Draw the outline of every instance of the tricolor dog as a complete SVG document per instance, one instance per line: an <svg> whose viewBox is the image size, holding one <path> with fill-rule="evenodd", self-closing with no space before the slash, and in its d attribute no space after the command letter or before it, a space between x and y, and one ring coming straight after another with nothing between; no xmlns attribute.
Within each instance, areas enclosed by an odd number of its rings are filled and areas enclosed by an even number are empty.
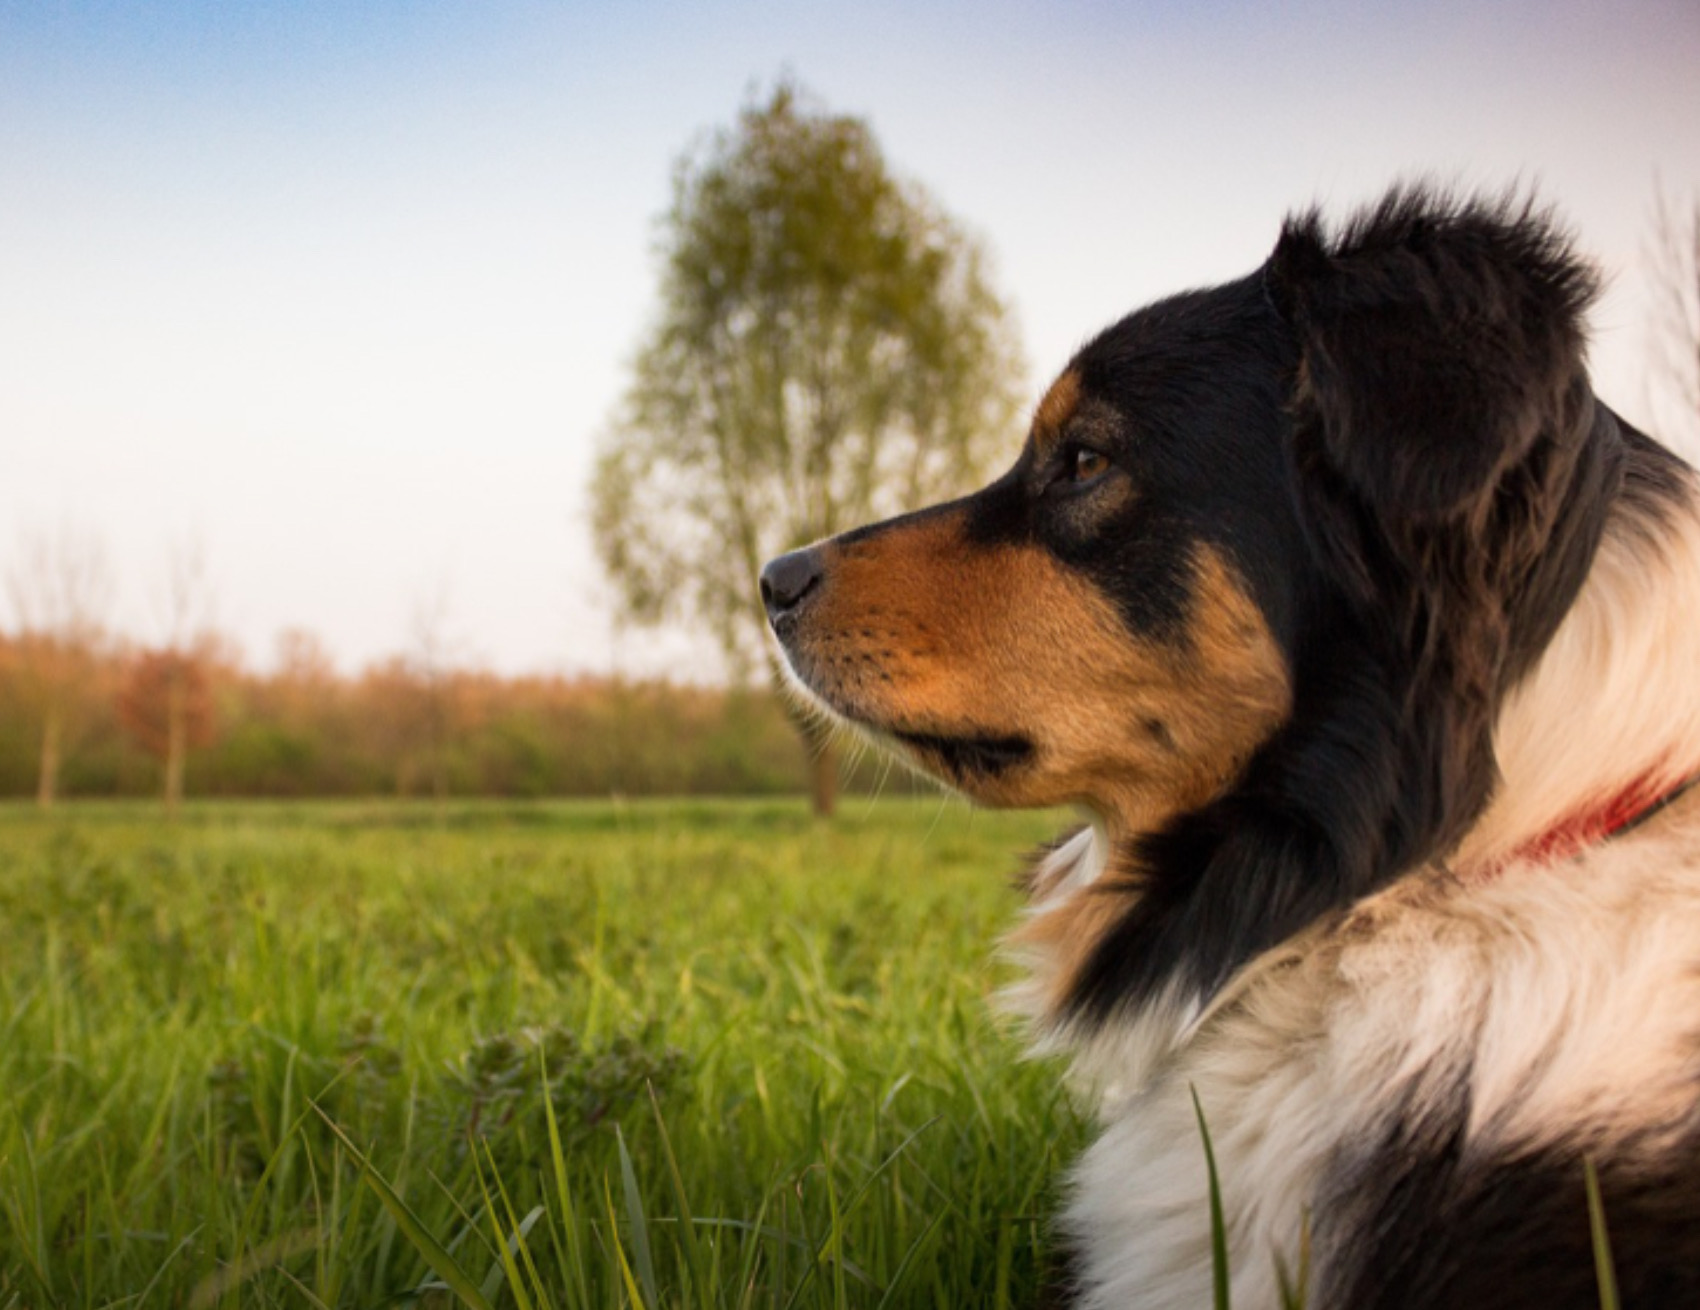
<svg viewBox="0 0 1700 1310"><path fill-rule="evenodd" d="M1102 1128L1072 1173L1061 1225L1073 1258L1066 1297L1083 1310L1208 1306L1212 1275L1207 1175L1194 1095L1214 1141L1237 1310L1278 1306L1306 1259L1312 1310L1597 1306L1584 1166L1595 1167L1625 1307L1700 1306L1700 788L1700 504L1694 472L1596 398L1586 372L1583 321L1596 281L1548 215L1521 201L1464 201L1404 188L1333 230L1313 213L1289 219L1266 264L1240 281L1163 300L1117 322L1083 347L1046 393L1014 468L966 498L845 534L770 562L760 589L791 674L811 698L980 803L1080 807L1090 822L1036 859L1011 947L1026 973L1011 995L1043 1051L1068 1054Z"/></svg>

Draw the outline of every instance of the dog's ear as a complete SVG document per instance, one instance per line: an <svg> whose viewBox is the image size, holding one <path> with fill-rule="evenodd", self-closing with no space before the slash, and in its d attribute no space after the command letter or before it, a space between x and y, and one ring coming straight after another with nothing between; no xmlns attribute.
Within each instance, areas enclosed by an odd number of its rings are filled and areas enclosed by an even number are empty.
<svg viewBox="0 0 1700 1310"><path fill-rule="evenodd" d="M1595 290L1594 276L1572 254L1549 218L1524 201L1460 204L1415 188L1395 191L1331 239L1314 212L1290 218L1264 271L1266 292L1298 337L1301 361L1293 398L1301 464L1319 459L1337 476L1372 516L1412 521L1450 520L1483 510L1507 472L1527 459L1543 438L1561 443L1588 423L1582 315Z"/></svg>

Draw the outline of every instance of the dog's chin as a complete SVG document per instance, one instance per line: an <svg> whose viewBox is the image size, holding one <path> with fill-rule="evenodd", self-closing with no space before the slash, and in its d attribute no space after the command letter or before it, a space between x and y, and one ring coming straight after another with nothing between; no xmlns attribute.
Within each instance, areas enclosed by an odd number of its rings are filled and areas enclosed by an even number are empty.
<svg viewBox="0 0 1700 1310"><path fill-rule="evenodd" d="M883 734L902 746L929 771L944 780L973 794L983 787L1001 785L1031 763L1036 752L1030 739L1016 734L955 733L921 732L889 728Z"/></svg>
<svg viewBox="0 0 1700 1310"><path fill-rule="evenodd" d="M876 708L835 690L818 687L788 659L782 664L788 690L807 709L859 734L928 775L975 798L992 804L1009 803L1009 784L1031 766L1037 753L1033 741L1023 734L895 722Z"/></svg>

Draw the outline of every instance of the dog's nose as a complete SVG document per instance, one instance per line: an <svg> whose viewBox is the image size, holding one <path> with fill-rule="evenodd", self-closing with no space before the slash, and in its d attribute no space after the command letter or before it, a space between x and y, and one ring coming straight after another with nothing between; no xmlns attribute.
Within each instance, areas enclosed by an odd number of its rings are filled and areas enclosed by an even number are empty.
<svg viewBox="0 0 1700 1310"><path fill-rule="evenodd" d="M793 612L802 601L819 583L823 570L819 553L813 549L804 549L785 554L769 562L760 574L760 592L770 623L777 624L782 617Z"/></svg>

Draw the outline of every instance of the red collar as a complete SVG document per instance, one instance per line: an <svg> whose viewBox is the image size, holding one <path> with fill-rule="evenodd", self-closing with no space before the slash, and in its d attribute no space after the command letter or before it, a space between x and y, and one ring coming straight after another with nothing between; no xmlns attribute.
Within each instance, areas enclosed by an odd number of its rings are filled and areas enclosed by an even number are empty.
<svg viewBox="0 0 1700 1310"><path fill-rule="evenodd" d="M1574 812L1545 833L1524 843L1503 864L1529 861L1544 863L1569 856L1641 824L1700 783L1700 775L1695 775L1661 791L1659 775L1648 773L1596 806Z"/></svg>

